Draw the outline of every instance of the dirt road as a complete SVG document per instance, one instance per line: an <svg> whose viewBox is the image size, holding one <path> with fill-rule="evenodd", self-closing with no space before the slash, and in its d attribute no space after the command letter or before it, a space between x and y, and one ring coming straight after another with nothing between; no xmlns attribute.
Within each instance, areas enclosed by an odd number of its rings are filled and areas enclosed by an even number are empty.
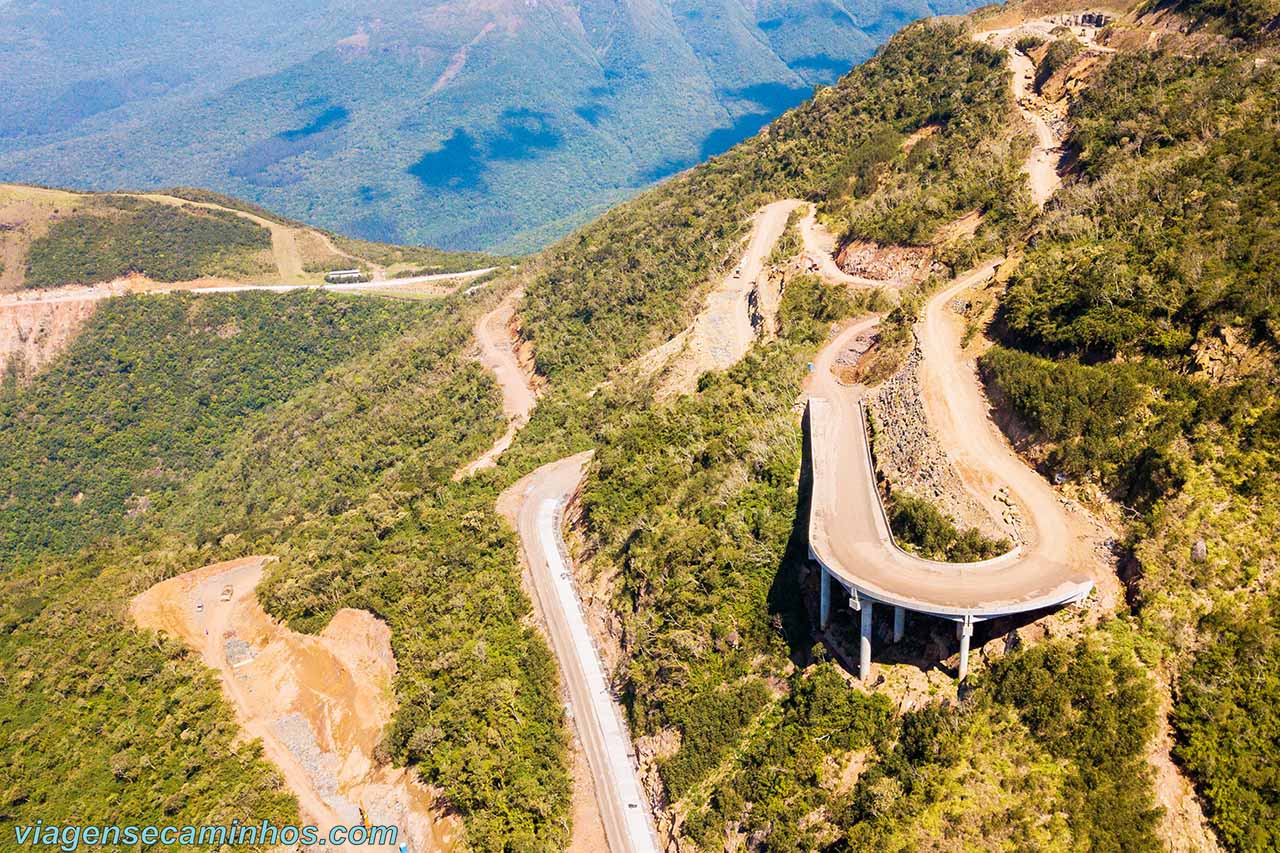
<svg viewBox="0 0 1280 853"><path fill-rule="evenodd" d="M522 289L516 289L509 294L491 311L480 318L473 330L480 348L480 362L492 373L502 392L503 410L508 420L507 430L485 453L456 472L454 476L455 481L471 476L479 471L496 465L498 459L509 447L519 430L527 423L536 404L536 394L517 358L511 326L514 320L516 307L523 296Z"/></svg>
<svg viewBox="0 0 1280 853"><path fill-rule="evenodd" d="M916 330L923 354L919 378L927 416L943 448L967 489L995 520L1001 519L1002 507L993 494L1003 486L1020 509L1025 524L1023 535L1030 552L1060 555L1073 565L1090 565L1092 531L1086 522L1066 511L1052 485L1023 462L989 414L990 408L973 360L962 352L963 322L949 306L961 292L991 278L999 262L992 261L958 278L930 299Z"/></svg>
<svg viewBox="0 0 1280 853"><path fill-rule="evenodd" d="M437 274L358 283L324 284L238 284L204 286L191 282L151 286L141 289L131 286L131 280L126 278L111 282L88 286L68 286L50 289L30 289L0 296L0 308L21 305L46 304L70 302L93 302L121 295L179 293L216 294L260 291L281 293L299 290L312 290L359 293L366 290L389 291L398 288L441 282L457 282L459 286L467 281L493 272L495 268L491 267L454 273Z"/></svg>
<svg viewBox="0 0 1280 853"><path fill-rule="evenodd" d="M1030 58L1010 46L1009 52L1014 98L1024 119L1032 126L1037 141L1023 168L1028 175L1033 201L1041 210L1062 182L1058 169L1061 158L1061 140L1041 114L1030 106L1037 97L1032 91L1030 79L1034 73L1034 66Z"/></svg>
<svg viewBox="0 0 1280 853"><path fill-rule="evenodd" d="M807 216L801 220L800 227L805 256L812 264L816 265L819 275L828 282L857 288L880 287L892 287L902 285L897 281L882 281L849 274L839 267L834 258L836 238L816 220L816 207L810 203Z"/></svg>
<svg viewBox="0 0 1280 853"><path fill-rule="evenodd" d="M750 297L763 273L765 262L784 232L790 213L804 203L797 200L784 200L767 205L756 213L746 249L740 261L707 296L703 307L689 329L682 333L683 346L671 362L657 395L660 399L692 392L696 389L699 376L706 371L728 369L743 357L755 339L756 331L751 318ZM672 350L668 343L654 352Z"/></svg>
<svg viewBox="0 0 1280 853"><path fill-rule="evenodd" d="M433 275L358 284L173 286L133 290L128 279L87 287L72 286L53 289L21 291L0 296L0 376L17 359L21 359L21 374L24 378L32 375L59 355L74 338L92 316L98 303L108 298L136 293L158 293L187 292L199 294L220 294L256 291L285 292L302 289L360 293L373 296L394 294L398 288L420 296L422 288L436 282L441 283L440 296L447 296L467 281L493 271L482 269L456 274Z"/></svg>
<svg viewBox="0 0 1280 853"><path fill-rule="evenodd" d="M279 276L286 282L300 281L305 277L304 266L296 238L295 228L265 218L252 213L211 203L192 201L158 193L148 193L141 196L156 202L178 206L190 206L219 211L228 212L257 224L270 232L272 244L272 254Z"/></svg>
<svg viewBox="0 0 1280 853"><path fill-rule="evenodd" d="M457 282L459 286L467 281L493 272L496 268L491 267L455 273L446 273L362 282L332 284L328 283L315 285L301 284L251 285L230 285L185 287L179 286L169 289L160 288L147 291L154 292L227 293L255 291L285 292L308 289L335 292L352 292L359 293L367 290L388 291L398 288L440 282Z"/></svg>
<svg viewBox="0 0 1280 853"><path fill-rule="evenodd" d="M395 669L388 627L364 611L340 610L320 636L299 635L276 623L260 608L254 591L269 559L253 557L198 569L163 582L135 598L129 609L138 625L182 638L217 674L244 733L262 742L265 757L276 766L298 802L304 820L318 825L324 837L332 827L359 825L366 815L372 824L396 825L401 833L397 844L359 848L392 851L404 841L414 853L452 850L458 827L454 819L441 817L434 809L434 795L407 770L377 765L371 757L394 710L392 685ZM233 594L223 602L222 591L230 585Z"/></svg>
<svg viewBox="0 0 1280 853"><path fill-rule="evenodd" d="M974 39L1003 47L1008 53L1013 97L1021 115L1032 128L1035 138L1035 143L1024 166L1030 185L1033 202L1041 209L1062 183L1058 169L1062 158L1062 139L1043 115L1051 109L1034 90L1033 83L1035 68L1031 58L1017 49L1013 43L1022 34L1035 35L1052 41L1052 25L1043 21L1025 22L1019 27L993 30L975 33Z"/></svg>
<svg viewBox="0 0 1280 853"><path fill-rule="evenodd" d="M499 498L498 509L516 527L566 688L574 723L591 769L609 848L614 853L658 853L650 809L641 787L633 757L631 740L612 695L572 581L572 573L560 539L560 509L578 488L591 455L590 451L543 466L513 486Z"/></svg>

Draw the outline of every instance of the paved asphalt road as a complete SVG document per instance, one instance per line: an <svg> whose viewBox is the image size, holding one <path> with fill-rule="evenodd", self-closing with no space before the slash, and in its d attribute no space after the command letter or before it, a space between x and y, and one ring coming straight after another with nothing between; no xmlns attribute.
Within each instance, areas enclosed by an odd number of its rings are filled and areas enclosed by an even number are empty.
<svg viewBox="0 0 1280 853"><path fill-rule="evenodd" d="M945 446L951 458L983 474L983 482L1005 484L1031 528L1026 546L981 563L951 564L922 559L900 549L893 540L877 488L862 404L865 388L840 384L831 368L856 335L872 330L879 319L865 320L840 333L816 358L811 382L809 411L814 483L810 522L810 548L815 557L836 575L874 599L928 614L990 616L1024 612L1083 599L1094 583L1081 565L1081 547L1072 535L1071 524L1051 487L1017 457L988 416L975 373L954 350L959 338L947 324L944 308L959 291L992 275L994 262L962 277L931 300L919 332L925 354L922 383L927 393L936 388L934 406L947 419Z"/></svg>
<svg viewBox="0 0 1280 853"><path fill-rule="evenodd" d="M500 510L515 522L531 572L533 583L569 696L569 706L592 773L601 816L612 853L656 853L659 849L649 809L634 763L630 736L620 717L578 599L560 537L561 508L577 489L592 454L588 452L545 465L515 485L499 501Z"/></svg>

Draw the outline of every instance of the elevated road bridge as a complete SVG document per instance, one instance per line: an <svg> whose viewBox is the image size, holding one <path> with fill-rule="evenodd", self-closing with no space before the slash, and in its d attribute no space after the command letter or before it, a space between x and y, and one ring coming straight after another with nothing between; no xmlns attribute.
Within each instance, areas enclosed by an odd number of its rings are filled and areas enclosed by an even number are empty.
<svg viewBox="0 0 1280 853"><path fill-rule="evenodd" d="M960 355L960 333L944 310L958 292L993 275L995 261L961 278L932 298L917 332L924 352L920 379L930 419L954 465L968 483L1006 487L1028 523L1024 541L1007 554L980 562L956 564L927 560L904 550L895 542L877 484L864 403L865 387L841 383L833 369L837 357L848 349L854 338L875 328L877 317L854 325L836 337L817 357L809 386L808 427L813 469L813 487L809 523L810 557L821 566L820 621L824 629L829 623L833 590L848 596L849 606L860 618L860 678L870 676L873 607L877 604L894 608L894 641L902 640L907 610L956 622L960 641L960 679L967 675L967 658L974 622L1081 602L1093 589L1087 547L1073 531L1073 522L1050 485L1021 461L990 418L974 367Z"/></svg>

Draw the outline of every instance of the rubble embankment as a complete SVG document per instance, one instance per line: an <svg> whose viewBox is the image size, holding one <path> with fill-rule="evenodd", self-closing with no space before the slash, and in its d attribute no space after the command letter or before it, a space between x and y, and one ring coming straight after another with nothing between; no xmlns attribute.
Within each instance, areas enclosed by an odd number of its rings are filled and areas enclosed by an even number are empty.
<svg viewBox="0 0 1280 853"><path fill-rule="evenodd" d="M965 487L928 423L918 378L922 355L918 343L899 370L866 399L875 425L874 450L877 473L895 488L931 502L963 528L977 528L983 535L995 539L1006 538L1011 531L1000 527ZM1019 526L1016 505L1001 502L1006 508L1004 521L1015 533Z"/></svg>

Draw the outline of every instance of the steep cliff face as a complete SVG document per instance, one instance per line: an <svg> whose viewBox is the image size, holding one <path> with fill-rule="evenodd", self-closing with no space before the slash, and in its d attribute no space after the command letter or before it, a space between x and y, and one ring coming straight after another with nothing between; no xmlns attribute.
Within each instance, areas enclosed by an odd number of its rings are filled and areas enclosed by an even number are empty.
<svg viewBox="0 0 1280 853"><path fill-rule="evenodd" d="M63 352L92 316L107 290L92 290L76 294L69 294L64 298L50 298L38 300L23 300L13 297L0 300L0 378L12 376L24 382Z"/></svg>

